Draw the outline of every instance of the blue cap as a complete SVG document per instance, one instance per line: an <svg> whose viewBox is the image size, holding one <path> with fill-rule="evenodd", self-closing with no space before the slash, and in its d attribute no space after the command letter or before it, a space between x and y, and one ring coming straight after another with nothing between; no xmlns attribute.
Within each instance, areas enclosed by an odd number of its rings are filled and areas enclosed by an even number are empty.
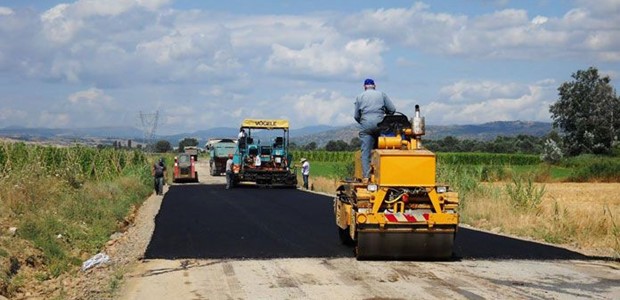
<svg viewBox="0 0 620 300"><path fill-rule="evenodd" d="M367 79L364 81L364 85L375 85L374 80L372 79Z"/></svg>

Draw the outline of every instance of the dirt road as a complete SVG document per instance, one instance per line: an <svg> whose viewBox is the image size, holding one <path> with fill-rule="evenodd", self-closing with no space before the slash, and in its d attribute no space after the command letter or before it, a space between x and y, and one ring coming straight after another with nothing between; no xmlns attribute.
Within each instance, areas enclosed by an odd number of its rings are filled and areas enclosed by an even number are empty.
<svg viewBox="0 0 620 300"><path fill-rule="evenodd" d="M620 299L620 264L602 260L564 249L461 227L457 237L454 261L426 262L356 261L350 249L339 244L331 214L330 197L293 190L272 190L249 187L227 192L223 187L224 177L209 177L207 162L201 161L198 170L202 185L187 184L171 186L163 200L154 224L153 236L144 251L146 257L127 274L119 295L119 299L409 299L413 298L430 299L546 298L557 299L591 298L598 299Z"/></svg>

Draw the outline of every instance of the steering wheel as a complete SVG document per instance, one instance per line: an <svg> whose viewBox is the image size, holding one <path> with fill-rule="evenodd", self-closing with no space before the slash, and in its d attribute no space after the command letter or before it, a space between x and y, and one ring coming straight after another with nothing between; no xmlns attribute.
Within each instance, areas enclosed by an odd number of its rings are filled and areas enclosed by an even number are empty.
<svg viewBox="0 0 620 300"><path fill-rule="evenodd" d="M377 124L378 128L382 131L388 131L395 132L399 129L411 127L412 126L406 115L400 112L396 112L391 115L386 115L381 122Z"/></svg>

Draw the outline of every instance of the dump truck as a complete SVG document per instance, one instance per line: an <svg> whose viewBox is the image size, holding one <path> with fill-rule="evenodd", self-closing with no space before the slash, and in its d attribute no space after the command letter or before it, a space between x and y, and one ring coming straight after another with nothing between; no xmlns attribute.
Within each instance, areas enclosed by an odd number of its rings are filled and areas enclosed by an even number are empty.
<svg viewBox="0 0 620 300"><path fill-rule="evenodd" d="M296 169L292 164L292 157L289 152L289 124L288 120L275 119L276 120L262 119L244 119L241 126L245 133L244 137L240 137L237 143L237 148L233 157L233 187L241 182L253 182L260 185L276 185L290 187L296 187L297 183Z"/></svg>
<svg viewBox="0 0 620 300"><path fill-rule="evenodd" d="M237 148L236 141L232 139L220 138L213 138L208 140L205 146L206 149L209 153L209 158L210 174L213 176L217 176L221 175L225 173L226 163L229 155L235 153Z"/></svg>
<svg viewBox="0 0 620 300"><path fill-rule="evenodd" d="M447 185L436 182L436 155L422 146L421 138L425 133L424 118L420 116L419 106L415 105L415 117L410 119L401 113L386 116L378 125L382 133L377 139L376 148L371 151L371 172L369 178L362 178L361 161L361 153L357 152L355 162L355 174L353 178L343 180L337 189L334 201L334 213L340 239L344 244L354 246L356 258L360 260L373 259L451 259L453 252L453 245L459 222L458 206L460 197Z"/></svg>
<svg viewBox="0 0 620 300"><path fill-rule="evenodd" d="M200 150L198 147L194 146L185 146L184 149L184 153L191 155L193 157L194 161L198 161L198 155L200 151Z"/></svg>

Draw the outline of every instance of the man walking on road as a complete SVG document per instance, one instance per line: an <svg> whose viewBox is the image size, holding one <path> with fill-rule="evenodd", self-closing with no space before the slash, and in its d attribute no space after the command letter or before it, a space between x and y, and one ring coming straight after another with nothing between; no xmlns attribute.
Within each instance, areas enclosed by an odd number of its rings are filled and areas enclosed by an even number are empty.
<svg viewBox="0 0 620 300"><path fill-rule="evenodd" d="M302 172L303 182L303 186L306 191L309 187L308 182L310 169L310 165L306 158L302 158L301 161L302 165L301 174Z"/></svg>
<svg viewBox="0 0 620 300"><path fill-rule="evenodd" d="M364 92L357 96L355 103L354 119L360 124L360 130L359 135L361 142L362 176L367 179L370 175L370 160L371 150L376 147L377 140L380 133L377 124L382 121L385 115L392 115L396 111L395 107L389 98L385 93L375 89L375 83L373 79L366 79L364 82Z"/></svg>
<svg viewBox="0 0 620 300"><path fill-rule="evenodd" d="M225 170L226 174L226 189L230 189L232 187L233 177L233 173L232 169L233 163L233 155L231 154L229 154L228 159L226 162L226 166Z"/></svg>
<svg viewBox="0 0 620 300"><path fill-rule="evenodd" d="M160 158L158 162L154 164L152 170L152 174L154 178L154 187L157 195L163 195L163 186L165 182L165 173L166 169L163 158Z"/></svg>

